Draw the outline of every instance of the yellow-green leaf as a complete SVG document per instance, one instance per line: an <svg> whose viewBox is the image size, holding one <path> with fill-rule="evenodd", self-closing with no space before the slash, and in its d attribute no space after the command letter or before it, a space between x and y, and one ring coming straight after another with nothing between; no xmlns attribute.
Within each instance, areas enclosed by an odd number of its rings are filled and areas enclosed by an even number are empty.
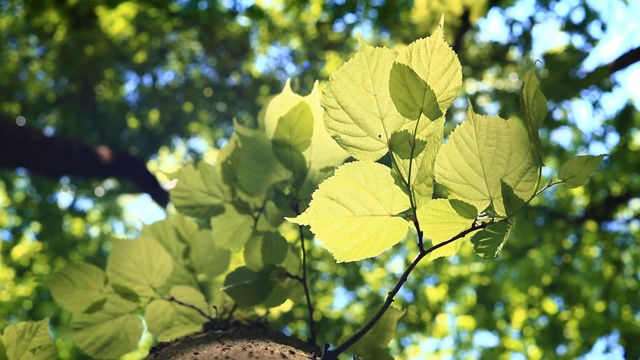
<svg viewBox="0 0 640 360"><path fill-rule="evenodd" d="M391 134L400 128L406 120L398 112L390 96L389 89L389 83L390 71L396 55L395 51L385 48L374 48L360 40L360 49L356 55L331 75L327 88L323 91L322 104L325 109L324 121L329 134L346 150L354 157L360 160L376 160L382 157L387 151L387 141Z"/></svg>
<svg viewBox="0 0 640 360"><path fill-rule="evenodd" d="M474 247L475 252L480 256L484 258L494 258L498 256L509 237L511 227L511 223L505 220L496 223L488 227L477 232L471 237L471 241Z"/></svg>
<svg viewBox="0 0 640 360"><path fill-rule="evenodd" d="M338 262L354 261L376 256L393 246L405 237L408 229L408 223L402 217L394 216L409 208L409 199L395 183L389 169L383 165L371 162L352 162L338 167L333 177L323 182L313 194L309 208L297 218L287 220L302 225L310 225L311 230Z"/></svg>
<svg viewBox="0 0 640 360"><path fill-rule="evenodd" d="M541 91L539 82L532 69L524 76L521 94L521 106L524 112L525 118L525 126L529 134L530 142L536 160L541 159L541 145L538 130L548 111L548 107L546 99L544 95Z"/></svg>
<svg viewBox="0 0 640 360"><path fill-rule="evenodd" d="M201 229L189 254L190 259L196 273L200 274L204 274L210 278L214 277L221 274L226 271L230 263L231 253L229 250L215 246L211 230L207 229Z"/></svg>
<svg viewBox="0 0 640 360"><path fill-rule="evenodd" d="M213 230L212 235L215 246L224 249L232 249L240 247L247 241L253 232L254 220L250 215L242 214L231 204L226 204L224 213L211 218L211 225Z"/></svg>
<svg viewBox="0 0 640 360"><path fill-rule="evenodd" d="M462 83L462 69L457 56L451 47L444 41L442 27L442 23L432 35L426 38L417 40L409 45L399 53L396 62L408 65L421 79L425 81L435 94L441 113L445 113L458 94Z"/></svg>
<svg viewBox="0 0 640 360"><path fill-rule="evenodd" d="M145 318L149 331L161 341L167 341L188 335L201 330L202 326L208 319L194 309L180 304L176 302L163 299L158 299L150 303L145 310ZM196 307L209 315L209 306L201 292L189 286L175 286L170 289L169 295L179 301Z"/></svg>
<svg viewBox="0 0 640 360"><path fill-rule="evenodd" d="M573 188L587 184L591 175L597 170L605 155L592 156L590 155L584 155L580 156L575 156L561 166L558 175L558 179L562 181L568 188Z"/></svg>
<svg viewBox="0 0 640 360"><path fill-rule="evenodd" d="M436 181L448 190L450 198L459 199L473 205L481 212L492 204L495 212L499 215L505 216L502 194L501 179L512 188L515 195L523 199L529 199L535 188L538 177L538 164L530 150L527 132L520 122L503 120L499 117L476 115L470 107L466 120L455 129L437 155L435 169Z"/></svg>
<svg viewBox="0 0 640 360"><path fill-rule="evenodd" d="M200 160L197 165L191 164L185 166L179 170L176 176L177 182L176 186L170 192L170 199L178 211L185 215L201 218L206 218L214 214L220 210L222 204L230 198L230 191L227 185L223 183L221 174L216 168Z"/></svg>
<svg viewBox="0 0 640 360"><path fill-rule="evenodd" d="M93 305L104 300L106 296L105 288L106 276L104 271L94 265L86 263L73 263L67 265L56 273L47 283L48 286L54 299L61 307L70 312L75 313L81 313L85 311Z"/></svg>
<svg viewBox="0 0 640 360"><path fill-rule="evenodd" d="M397 324L399 320L403 315L404 311L393 307L389 307L379 320L368 333L363 336L354 346L354 350L357 355L363 359L394 359L388 352L387 348L390 341L394 339L396 332Z"/></svg>
<svg viewBox="0 0 640 360"><path fill-rule="evenodd" d="M417 210L417 217L426 239L430 239L433 245L437 245L452 238L461 232L470 228L475 220L477 214L473 206L464 203L458 200L434 199ZM457 253L461 245L463 240L459 239L452 242L437 249L430 253L430 260L445 256L453 255Z"/></svg>
<svg viewBox="0 0 640 360"><path fill-rule="evenodd" d="M427 120L435 120L441 117L443 114L439 106L436 95L429 85L422 79L407 65L399 63L394 63L391 70L390 77L390 94L396 107L400 114L410 120L418 120L421 114L425 116Z"/></svg>
<svg viewBox="0 0 640 360"><path fill-rule="evenodd" d="M49 323L49 317L39 321L25 321L10 325L5 329L0 339L5 349L0 346L0 351L5 350L0 356L5 355L7 360L47 360L56 358L56 350L48 329Z"/></svg>

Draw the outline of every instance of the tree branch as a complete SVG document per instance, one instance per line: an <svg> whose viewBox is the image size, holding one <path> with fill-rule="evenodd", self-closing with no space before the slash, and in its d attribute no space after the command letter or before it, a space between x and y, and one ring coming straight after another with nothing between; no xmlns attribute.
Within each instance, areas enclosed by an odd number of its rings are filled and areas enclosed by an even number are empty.
<svg viewBox="0 0 640 360"><path fill-rule="evenodd" d="M132 182L139 191L148 193L157 203L163 207L167 205L169 201L168 193L159 183L153 174L147 170L145 162L128 151L112 149L103 145L95 147L77 140L60 136L47 137L40 130L27 126L18 126L15 121L4 115L0 114L0 168L12 168L23 167L30 170L33 174L58 180L62 176L72 176L84 179L105 179L111 177Z"/></svg>
<svg viewBox="0 0 640 360"><path fill-rule="evenodd" d="M629 66L635 63L640 61L640 47L631 50L620 56L612 62L608 64L609 69L612 74Z"/></svg>

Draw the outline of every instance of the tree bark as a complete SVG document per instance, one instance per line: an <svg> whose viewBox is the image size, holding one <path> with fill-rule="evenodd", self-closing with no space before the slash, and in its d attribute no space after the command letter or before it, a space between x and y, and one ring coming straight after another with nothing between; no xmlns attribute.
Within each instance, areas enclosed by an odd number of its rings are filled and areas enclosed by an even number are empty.
<svg viewBox="0 0 640 360"><path fill-rule="evenodd" d="M77 140L60 136L47 137L39 130L26 125L20 126L15 121L4 115L0 114L0 168L14 168L23 167L30 170L33 174L58 180L62 176L66 175L83 179L104 179L113 177L119 180L131 181L139 191L148 193L158 204L164 207L169 203L169 197L167 191L161 186L153 174L147 170L145 162L128 151L113 149L107 146L101 145L95 147Z"/></svg>

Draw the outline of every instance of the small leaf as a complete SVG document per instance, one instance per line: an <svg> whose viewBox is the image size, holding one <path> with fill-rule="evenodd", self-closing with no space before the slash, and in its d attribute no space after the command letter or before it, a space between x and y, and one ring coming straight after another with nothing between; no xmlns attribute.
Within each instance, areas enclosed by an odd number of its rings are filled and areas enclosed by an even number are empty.
<svg viewBox="0 0 640 360"><path fill-rule="evenodd" d="M228 268L230 263L231 253L229 250L215 246L215 242L213 238L212 231L208 229L199 230L199 234L195 241L190 253L190 258L195 271L199 274L201 273L206 275L207 277L212 278L225 272Z"/></svg>
<svg viewBox="0 0 640 360"><path fill-rule="evenodd" d="M548 107L546 99L540 89L540 84L532 69L524 76L520 100L525 116L525 122L534 156L536 160L541 159L542 153L540 140L538 130L548 111Z"/></svg>
<svg viewBox="0 0 640 360"><path fill-rule="evenodd" d="M394 359L389 354L387 350L388 345L395 337L398 320L403 316L404 311L398 309L390 306L387 310L369 332L364 335L354 346L354 350L357 355L364 359Z"/></svg>
<svg viewBox="0 0 640 360"><path fill-rule="evenodd" d="M103 310L102 309L106 303L107 299L105 297L104 299L96 301L95 303L91 305L84 311L82 312L85 314L92 314L101 310Z"/></svg>
<svg viewBox="0 0 640 360"><path fill-rule="evenodd" d="M243 246L250 237L253 231L254 220L251 216L242 214L231 204L226 204L224 213L211 218L212 235L215 246L224 249L234 249Z"/></svg>
<svg viewBox="0 0 640 360"><path fill-rule="evenodd" d="M391 97L399 113L409 120L418 120L422 113L428 120L435 120L441 117L443 114L439 107L436 95L429 85L416 74L416 72L407 65L398 63L394 63L391 70L390 77L389 89Z"/></svg>
<svg viewBox="0 0 640 360"><path fill-rule="evenodd" d="M310 145L313 131L313 116L309 107L306 102L300 101L297 105L279 119L275 131L271 140L273 145L280 148L284 147L293 149L301 153L307 149Z"/></svg>
<svg viewBox="0 0 640 360"><path fill-rule="evenodd" d="M117 284L111 284L111 286L114 292L123 299L134 303L140 303L140 298L137 293L133 290L126 286L121 285Z"/></svg>
<svg viewBox="0 0 640 360"><path fill-rule="evenodd" d="M0 347L0 358L4 357L9 360L47 360L56 358L56 349L48 329L49 323L49 317L39 321L24 321L14 324L8 326L0 337L0 345L5 345Z"/></svg>
<svg viewBox="0 0 640 360"><path fill-rule="evenodd" d="M116 284L128 287L137 294L144 299L154 297L156 294L154 290L165 283L173 271L173 262L170 254L157 242L154 239L147 236L142 236L133 240L113 239L111 243L112 245L111 252L107 262L107 267L106 271L110 282Z"/></svg>
<svg viewBox="0 0 640 360"><path fill-rule="evenodd" d="M178 211L185 215L204 219L220 211L222 204L230 198L230 191L227 185L223 183L221 174L216 168L200 160L197 165L191 164L185 166L179 170L176 176L177 180L177 184L170 192L170 199Z"/></svg>
<svg viewBox="0 0 640 360"><path fill-rule="evenodd" d="M395 216L410 207L408 198L396 184L388 168L381 164L370 162L352 162L338 167L333 177L325 180L313 194L309 209L294 219L286 218L290 221L302 225L311 225L311 230L338 262L355 261L376 256L393 246L406 236L409 224L403 218Z"/></svg>
<svg viewBox="0 0 640 360"><path fill-rule="evenodd" d="M74 315L67 336L72 339L79 348L92 358L105 359L115 359L136 349L143 332L143 325L138 316L134 312L137 306L115 295L107 296L107 302L101 311L91 314Z"/></svg>
<svg viewBox="0 0 640 360"><path fill-rule="evenodd" d="M268 298L274 287L272 276L273 267L269 267L257 272L253 271L247 267L242 266L229 273L225 278L223 290L240 306L245 307L255 306L260 304Z"/></svg>
<svg viewBox="0 0 640 360"><path fill-rule="evenodd" d="M68 264L54 275L47 283L48 286L54 299L61 307L70 312L75 313L81 313L85 311L96 303L105 299L106 294L105 290L106 276L104 271L94 265L86 263L74 263Z"/></svg>
<svg viewBox="0 0 640 360"><path fill-rule="evenodd" d="M576 156L570 159L566 163L562 165L558 173L558 179L562 181L568 188L573 188L585 185L589 182L590 177L598 168L606 155L593 156L589 155Z"/></svg>
<svg viewBox="0 0 640 360"><path fill-rule="evenodd" d="M417 217L420 225L423 230L425 238L430 239L434 246L450 239L471 227L478 213L470 208L474 207L459 200L435 199L417 210ZM458 239L431 252L429 259L433 260L440 257L453 255L457 253L462 243L462 239Z"/></svg>
<svg viewBox="0 0 640 360"><path fill-rule="evenodd" d="M502 195L501 180L511 186L518 197L527 199L532 195L537 183L539 164L534 158L529 146L527 133L520 122L503 120L499 117L476 115L470 107L466 120L454 130L437 155L435 169L436 181L448 190L450 198L460 199L475 206L480 213L492 205L497 215L504 216L505 212Z"/></svg>
<svg viewBox="0 0 640 360"><path fill-rule="evenodd" d="M160 341L168 341L194 333L201 330L202 326L208 319L194 309L169 300L162 299L151 302L145 309L145 318L149 331ZM186 304L192 305L208 314L209 308L204 296L201 292L189 286L173 286L170 291L170 296Z"/></svg>
<svg viewBox="0 0 640 360"><path fill-rule="evenodd" d="M508 184L501 180L501 191L504 205L506 214L509 217L514 214L526 205L525 200L521 199L520 197L516 195L512 187Z"/></svg>
<svg viewBox="0 0 640 360"><path fill-rule="evenodd" d="M413 137L406 129L401 131L397 131L392 134L389 140L389 149L400 158L406 160L415 158L424 150L427 143L425 140Z"/></svg>
<svg viewBox="0 0 640 360"><path fill-rule="evenodd" d="M266 265L276 265L282 263L285 259L287 255L289 246L285 238L276 232L265 232L254 234L245 245L244 250L244 258L246 266L252 270L257 271L261 270Z"/></svg>
<svg viewBox="0 0 640 360"><path fill-rule="evenodd" d="M323 93L322 104L325 110L324 122L328 132L350 155L359 160L377 160L387 153L387 141L391 134L402 126L406 120L397 110L389 94L389 77L396 53L390 49L373 47L360 40L360 48L357 54L336 71L332 73L328 84Z"/></svg>
<svg viewBox="0 0 640 360"><path fill-rule="evenodd" d="M507 221L501 221L477 232L471 237L471 241L474 246L474 249L478 255L484 258L494 258L498 256L507 240L511 229L511 223Z"/></svg>

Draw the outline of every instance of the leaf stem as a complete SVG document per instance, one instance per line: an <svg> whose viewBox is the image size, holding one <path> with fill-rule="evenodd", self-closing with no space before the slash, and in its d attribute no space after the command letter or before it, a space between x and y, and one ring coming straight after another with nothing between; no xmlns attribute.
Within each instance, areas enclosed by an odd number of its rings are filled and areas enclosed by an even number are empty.
<svg viewBox="0 0 640 360"><path fill-rule="evenodd" d="M315 322L313 316L314 311L309 288L307 280L307 260L304 235L302 225L298 225L299 235L301 245L302 259L302 277L294 276L292 278L299 280L302 284L305 295L309 320L309 326L310 336L308 340L309 343L315 345L316 339L316 335ZM298 207L298 201L293 205L293 209L297 215L301 215Z"/></svg>
<svg viewBox="0 0 640 360"><path fill-rule="evenodd" d="M196 311L205 318L210 321L216 321L217 319L207 314L203 310L192 304L187 303L177 299L173 296L170 295L164 298L164 299L170 302L174 302L182 306L192 309Z"/></svg>
<svg viewBox="0 0 640 360"><path fill-rule="evenodd" d="M423 258L432 252L457 240L462 238L475 231L483 229L493 224L493 220L472 224L472 226L449 239L433 246L426 250L421 249L415 259L410 263L387 296L384 303L376 313L362 328L333 350L327 350L323 353L322 360L336 360L339 355L344 352L364 336L367 332L371 330L384 314L394 301L394 298L408 279L409 275Z"/></svg>

